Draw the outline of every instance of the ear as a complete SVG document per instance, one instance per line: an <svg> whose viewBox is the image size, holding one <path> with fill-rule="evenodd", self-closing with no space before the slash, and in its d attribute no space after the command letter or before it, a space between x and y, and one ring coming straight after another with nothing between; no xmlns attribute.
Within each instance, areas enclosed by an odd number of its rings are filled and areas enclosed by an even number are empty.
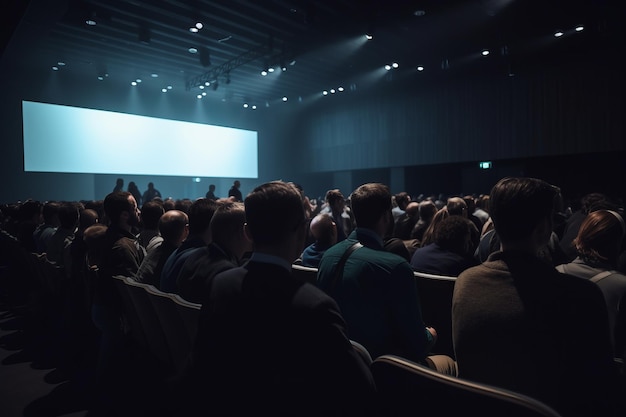
<svg viewBox="0 0 626 417"><path fill-rule="evenodd" d="M243 233L246 238L247 239L252 242L254 242L253 241L248 224L249 223L244 223L243 229Z"/></svg>

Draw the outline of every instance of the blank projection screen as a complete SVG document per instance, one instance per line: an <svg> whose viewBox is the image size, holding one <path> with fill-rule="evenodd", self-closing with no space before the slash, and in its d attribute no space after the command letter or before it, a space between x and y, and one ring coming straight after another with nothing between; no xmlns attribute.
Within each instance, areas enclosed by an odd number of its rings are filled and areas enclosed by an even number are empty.
<svg viewBox="0 0 626 417"><path fill-rule="evenodd" d="M258 161L257 132L246 130L133 115L121 113L26 101L23 102L24 170L30 172L113 174L241 178L258 178Z"/></svg>

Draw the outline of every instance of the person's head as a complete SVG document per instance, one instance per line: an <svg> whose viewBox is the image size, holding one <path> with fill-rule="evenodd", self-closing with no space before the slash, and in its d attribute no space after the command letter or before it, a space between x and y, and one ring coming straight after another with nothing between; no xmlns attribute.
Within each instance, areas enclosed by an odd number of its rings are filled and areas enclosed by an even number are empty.
<svg viewBox="0 0 626 417"><path fill-rule="evenodd" d="M496 231L502 243L527 240L535 235L533 240L539 245L546 244L552 232L553 222L553 213L556 200L559 198L560 192L558 188L540 179L521 177L506 177L497 182L492 189L490 195L490 214Z"/></svg>
<svg viewBox="0 0 626 417"><path fill-rule="evenodd" d="M476 199L471 195L466 195L462 197L467 206L467 212L468 216L472 214L473 214L476 209Z"/></svg>
<svg viewBox="0 0 626 417"><path fill-rule="evenodd" d="M313 218L310 223L310 230L311 234L319 244L326 246L333 246L337 241L337 226L332 217L327 213L322 213Z"/></svg>
<svg viewBox="0 0 626 417"><path fill-rule="evenodd" d="M339 189L332 189L328 190L325 196L325 200L333 213L339 213L344 209L345 205L345 200L344 196Z"/></svg>
<svg viewBox="0 0 626 417"><path fill-rule="evenodd" d="M60 203L55 201L49 201L43 204L42 210L43 222L48 225L59 226L58 212Z"/></svg>
<svg viewBox="0 0 626 417"><path fill-rule="evenodd" d="M290 261L294 261L300 254L303 248L306 227L305 214L300 193L292 184L281 181L273 181L258 186L245 198L246 232L253 242L256 251L261 248L283 252L285 258L291 258Z"/></svg>
<svg viewBox="0 0 626 417"><path fill-rule="evenodd" d="M96 223L84 229L83 240L87 249L86 256L87 262L89 266L95 266L99 265L102 258L102 254L105 253L105 243L106 245L105 235L108 228L106 225L100 223Z"/></svg>
<svg viewBox="0 0 626 417"><path fill-rule="evenodd" d="M141 212L141 222L144 229L153 230L157 230L159 220L165 212L163 205L159 202L153 200L147 202L142 205Z"/></svg>
<svg viewBox="0 0 626 417"><path fill-rule="evenodd" d="M404 210L411 200L410 199L410 195L406 192L402 192L395 194L394 199L397 206L402 210Z"/></svg>
<svg viewBox="0 0 626 417"><path fill-rule="evenodd" d="M448 210L444 207L438 210L432 218L423 234L420 245L425 246L429 244L434 242L436 232L442 221L451 216ZM462 217L461 215L457 217Z"/></svg>
<svg viewBox="0 0 626 417"><path fill-rule="evenodd" d="M468 214L468 208L466 203L464 199L460 197L449 197L445 207L449 214L453 216L462 216L467 218Z"/></svg>
<svg viewBox="0 0 626 417"><path fill-rule="evenodd" d="M170 198L167 198L162 202L164 210L167 211L174 209L175 209L175 205L176 203L174 199Z"/></svg>
<svg viewBox="0 0 626 417"><path fill-rule="evenodd" d="M76 203L70 202L63 202L60 206L58 212L59 226L64 229L74 229L78 223L79 215L79 210Z"/></svg>
<svg viewBox="0 0 626 417"><path fill-rule="evenodd" d="M587 215L583 221L576 237L573 242L578 254L584 260L592 263L603 262L607 262L611 264L615 264L620 254L626 230L624 220L620 214L611 210L600 209L592 212Z"/></svg>
<svg viewBox="0 0 626 417"><path fill-rule="evenodd" d="M214 192L216 188L215 184L210 184L209 187L209 191Z"/></svg>
<svg viewBox="0 0 626 417"><path fill-rule="evenodd" d="M138 225L140 212L135 199L132 194L126 191L117 191L107 195L104 200L104 210L107 218L112 225L124 228L129 228Z"/></svg>
<svg viewBox="0 0 626 417"><path fill-rule="evenodd" d="M190 208L193 203L192 199L186 198L182 198L184 199L180 199L176 200L175 205L175 209L188 213Z"/></svg>
<svg viewBox="0 0 626 417"><path fill-rule="evenodd" d="M19 205L18 210L18 222L31 222L39 224L43 221L42 213L43 207L42 203L36 200L27 200Z"/></svg>
<svg viewBox="0 0 626 417"><path fill-rule="evenodd" d="M468 257L472 257L479 241L479 233L474 223L462 216L450 215L441 221L434 232L434 243L445 249L460 255Z"/></svg>
<svg viewBox="0 0 626 417"><path fill-rule="evenodd" d="M236 189L240 188L240 184L241 185L239 180L235 180L233 184L235 188L238 188Z"/></svg>
<svg viewBox="0 0 626 417"><path fill-rule="evenodd" d="M240 259L245 253L252 250L252 243L244 233L244 226L246 222L245 208L243 203L239 202L226 201L219 202L216 209L210 224L212 239L217 245L228 250Z"/></svg>
<svg viewBox="0 0 626 417"><path fill-rule="evenodd" d="M99 216L97 211L93 209L86 208L79 211L79 230L84 230L88 227L99 222Z"/></svg>
<svg viewBox="0 0 626 417"><path fill-rule="evenodd" d="M357 227L372 229L382 234L386 233L389 228L389 222L393 222L393 218L391 214L392 200L389 189L386 185L379 183L367 183L358 187L351 195L351 206Z"/></svg>
<svg viewBox="0 0 626 417"><path fill-rule="evenodd" d="M410 201L407 205L405 209L405 212L409 218L417 218L419 214L419 203L414 201Z"/></svg>
<svg viewBox="0 0 626 417"><path fill-rule="evenodd" d="M202 236L204 240L208 243L210 240L211 233L210 228L210 223L218 204L212 200L204 198L199 198L192 202L192 203L187 214L189 218L189 229L190 235L197 236Z"/></svg>
<svg viewBox="0 0 626 417"><path fill-rule="evenodd" d="M419 216L420 220L424 222L430 222L438 210L436 206L432 200L427 199L419 203L419 209L418 207Z"/></svg>
<svg viewBox="0 0 626 417"><path fill-rule="evenodd" d="M189 232L189 220L187 214L179 210L174 209L163 214L158 221L158 228L159 232L162 237L164 242L172 243L178 246L186 239Z"/></svg>
<svg viewBox="0 0 626 417"><path fill-rule="evenodd" d="M149 182L148 185L148 189L152 190L153 188L154 190L154 186L153 182Z"/></svg>
<svg viewBox="0 0 626 417"><path fill-rule="evenodd" d="M595 209L611 209L608 197L602 193L592 192L594 193L589 193L583 196L581 200L581 212L586 215Z"/></svg>
<svg viewBox="0 0 626 417"><path fill-rule="evenodd" d="M116 180L116 184L118 187L122 187L124 183L124 180L121 178L117 178Z"/></svg>
<svg viewBox="0 0 626 417"><path fill-rule="evenodd" d="M128 185L128 190L132 192L132 191L136 191L139 189L134 181L130 181Z"/></svg>

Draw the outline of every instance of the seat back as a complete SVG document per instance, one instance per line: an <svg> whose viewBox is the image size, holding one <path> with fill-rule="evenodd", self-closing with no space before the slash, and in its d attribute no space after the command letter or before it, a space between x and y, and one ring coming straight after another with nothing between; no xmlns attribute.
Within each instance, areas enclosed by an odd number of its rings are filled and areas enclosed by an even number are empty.
<svg viewBox="0 0 626 417"><path fill-rule="evenodd" d="M381 408L384 416L435 415L442 417L457 417L461 415L478 415L482 417L560 417L559 413L541 401L516 392L440 373L427 367L394 355L384 355L375 359L371 366L372 373L378 390Z"/></svg>
<svg viewBox="0 0 626 417"><path fill-rule="evenodd" d="M128 333L137 350L145 352L149 349L147 338L141 321L134 303L131 297L130 289L126 284L126 277L121 275L112 276L114 284L122 300L124 307L124 316L127 322ZM95 281L97 279L97 270L94 269L90 271L91 278Z"/></svg>
<svg viewBox="0 0 626 417"><path fill-rule="evenodd" d="M182 316L179 312L176 302L174 301L173 294L162 292L152 285L148 285L146 289L149 299L157 315L167 343L171 357L171 361L176 370L180 370L186 361L191 350L193 341L190 336Z"/></svg>
<svg viewBox="0 0 626 417"><path fill-rule="evenodd" d="M189 338L192 344L195 342L198 326L198 322L201 308L201 304L190 302L184 299L177 294L171 294L173 300L174 300L177 309L182 319Z"/></svg>
<svg viewBox="0 0 626 417"><path fill-rule="evenodd" d="M360 343L353 340L350 340L350 341L354 348L359 354L363 359L366 364L368 364L368 366L372 364L373 360L368 350L361 344Z"/></svg>
<svg viewBox="0 0 626 417"><path fill-rule="evenodd" d="M417 283L420 300L423 319L426 325L434 327L438 335L438 339L431 353L444 354L455 358L452 339L452 321L451 314L454 285L456 281L456 277L430 274L419 272L414 272Z"/></svg>
<svg viewBox="0 0 626 417"><path fill-rule="evenodd" d="M318 268L308 267L301 265L296 264L292 264L292 275L298 277L316 286Z"/></svg>
<svg viewBox="0 0 626 417"><path fill-rule="evenodd" d="M130 294L130 297L135 308L145 334L149 350L146 354L151 354L157 361L156 366L162 371L166 373L170 373L174 371L174 366L171 360L172 357L167 343L165 334L162 328L156 312L148 295L147 289L150 284L140 283L130 277L126 277L124 281Z"/></svg>

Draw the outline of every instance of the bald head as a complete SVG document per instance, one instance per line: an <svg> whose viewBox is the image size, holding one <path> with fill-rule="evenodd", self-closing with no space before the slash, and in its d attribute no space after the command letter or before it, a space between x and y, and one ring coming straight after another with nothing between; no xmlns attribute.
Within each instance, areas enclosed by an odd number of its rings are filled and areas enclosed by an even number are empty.
<svg viewBox="0 0 626 417"><path fill-rule="evenodd" d="M405 213L410 217L417 217L419 214L419 203L413 201L409 203L408 204L405 209Z"/></svg>
<svg viewBox="0 0 626 417"><path fill-rule="evenodd" d="M158 226L160 234L166 242L171 242L178 245L187 238L189 231L189 221L188 216L185 212L174 209L166 212L160 217Z"/></svg>
<svg viewBox="0 0 626 417"><path fill-rule="evenodd" d="M337 227L333 220L332 216L326 213L317 215L313 218L310 224L310 230L312 235L319 243L330 246L334 245L337 241Z"/></svg>
<svg viewBox="0 0 626 417"><path fill-rule="evenodd" d="M459 197L452 197L447 200L446 207L449 214L452 215L457 215L462 216L466 218L468 217L467 208L467 204L463 198Z"/></svg>

